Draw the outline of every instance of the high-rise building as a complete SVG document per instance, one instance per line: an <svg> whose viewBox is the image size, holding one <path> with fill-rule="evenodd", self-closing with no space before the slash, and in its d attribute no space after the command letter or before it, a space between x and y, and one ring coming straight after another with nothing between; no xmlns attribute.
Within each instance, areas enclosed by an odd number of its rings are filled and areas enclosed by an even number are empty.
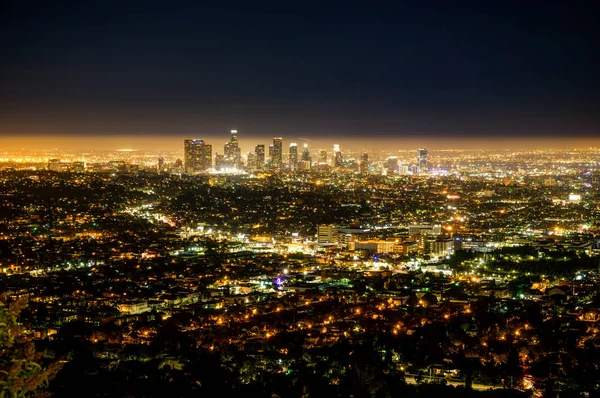
<svg viewBox="0 0 600 398"><path fill-rule="evenodd" d="M227 142L224 147L224 160L226 167L233 168L241 168L241 150L238 143L238 139L237 130L231 130L231 136L230 141Z"/></svg>
<svg viewBox="0 0 600 398"><path fill-rule="evenodd" d="M302 157L302 161L307 161L311 162L312 160L310 156L310 151L308 145L309 144L304 144L303 148Z"/></svg>
<svg viewBox="0 0 600 398"><path fill-rule="evenodd" d="M215 169L218 171L224 171L228 166L227 162L225 160L225 156L222 154L215 153L214 161L215 163Z"/></svg>
<svg viewBox="0 0 600 398"><path fill-rule="evenodd" d="M311 170L312 164L310 160L303 160L298 163L298 169L302 171L309 171Z"/></svg>
<svg viewBox="0 0 600 398"><path fill-rule="evenodd" d="M158 161L157 170L160 174L161 173L165 170L165 161L164 157L159 157Z"/></svg>
<svg viewBox="0 0 600 398"><path fill-rule="evenodd" d="M343 158L342 157L342 153L338 144L334 144L334 166L337 167L342 167Z"/></svg>
<svg viewBox="0 0 600 398"><path fill-rule="evenodd" d="M264 144L260 144L255 146L255 150L254 151L256 154L256 169L261 170L264 168L265 162L265 146Z"/></svg>
<svg viewBox="0 0 600 398"><path fill-rule="evenodd" d="M417 173L420 174L426 174L428 171L428 150L425 148L419 148L418 151L418 156Z"/></svg>
<svg viewBox="0 0 600 398"><path fill-rule="evenodd" d="M195 173L205 171L211 168L212 164L212 145L208 145L201 139L186 139L184 142L184 168L186 173Z"/></svg>
<svg viewBox="0 0 600 398"><path fill-rule="evenodd" d="M320 150L319 153L319 163L324 164L328 163L327 162L327 151L325 150Z"/></svg>
<svg viewBox="0 0 600 398"><path fill-rule="evenodd" d="M257 169L257 165L256 158L257 160L256 152L248 152L247 157L247 168L251 170L255 170Z"/></svg>
<svg viewBox="0 0 600 398"><path fill-rule="evenodd" d="M388 158L386 164L387 171L392 173L398 171L398 157L394 156L392 156Z"/></svg>
<svg viewBox="0 0 600 398"><path fill-rule="evenodd" d="M297 144L295 143L291 143L289 149L289 164L290 170L294 170L297 168L298 160L298 153Z"/></svg>
<svg viewBox="0 0 600 398"><path fill-rule="evenodd" d="M283 139L280 137L273 138L273 144L269 146L269 151L270 163L272 169L280 170L282 165L282 155Z"/></svg>
<svg viewBox="0 0 600 398"><path fill-rule="evenodd" d="M364 174L365 173L367 173L369 164L369 158L368 153L362 153L360 159L360 172Z"/></svg>
<svg viewBox="0 0 600 398"><path fill-rule="evenodd" d="M317 242L320 243L338 243L338 230L336 226L330 225L318 225Z"/></svg>

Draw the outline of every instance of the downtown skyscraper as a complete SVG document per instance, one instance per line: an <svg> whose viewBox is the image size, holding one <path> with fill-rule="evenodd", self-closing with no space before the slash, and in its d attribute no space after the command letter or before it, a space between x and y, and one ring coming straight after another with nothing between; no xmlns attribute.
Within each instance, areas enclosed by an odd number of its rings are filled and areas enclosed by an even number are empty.
<svg viewBox="0 0 600 398"><path fill-rule="evenodd" d="M298 162L298 148L296 143L291 143L289 149L289 166L290 170L294 170L297 168Z"/></svg>
<svg viewBox="0 0 600 398"><path fill-rule="evenodd" d="M212 166L212 145L207 144L201 139L186 139L184 142L184 171L189 174L192 174L209 170Z"/></svg>
<svg viewBox="0 0 600 398"><path fill-rule="evenodd" d="M226 166L230 168L241 168L242 164L241 157L241 150L239 146L238 139L237 130L231 130L231 139L225 144L224 149L224 158L223 160Z"/></svg>
<svg viewBox="0 0 600 398"><path fill-rule="evenodd" d="M263 144L257 144L259 145L255 145L255 149L254 151L256 155L255 161L255 165L256 169L261 170L264 168L265 164L265 145Z"/></svg>
<svg viewBox="0 0 600 398"><path fill-rule="evenodd" d="M283 139L280 137L273 138L273 143L269 147L269 152L270 164L271 168L276 170L280 170L283 163L282 158Z"/></svg>
<svg viewBox="0 0 600 398"><path fill-rule="evenodd" d="M425 148L419 148L418 150L417 169L417 173L420 174L426 174L428 171L428 150Z"/></svg>

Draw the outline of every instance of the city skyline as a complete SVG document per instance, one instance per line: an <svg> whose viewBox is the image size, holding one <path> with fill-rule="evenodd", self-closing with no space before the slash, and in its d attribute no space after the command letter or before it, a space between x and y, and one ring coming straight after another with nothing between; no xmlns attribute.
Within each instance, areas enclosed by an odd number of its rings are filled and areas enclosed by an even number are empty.
<svg viewBox="0 0 600 398"><path fill-rule="evenodd" d="M600 148L600 137L539 138L523 137L486 138L442 137L417 137L392 139L384 137L356 138L347 137L311 138L310 134L283 137L285 146L293 142L302 145L307 142L313 150L328 149L334 144L343 144L343 150L355 151L359 152L364 150L377 151L381 149L402 151L424 146L433 150L448 150L471 149L489 150L534 149L551 149L555 148L576 149ZM202 139L214 145L213 153L223 153L222 147L228 142L229 130L223 128L220 133L202 134L179 134L175 136L160 137L137 135L87 136L75 137L70 135L54 136L2 136L2 149L10 151L29 150L46 150L50 149L83 151L154 150L182 151L180 143L185 139ZM242 154L253 151L256 144L269 144L275 135L249 135L241 128L242 137L238 140Z"/></svg>

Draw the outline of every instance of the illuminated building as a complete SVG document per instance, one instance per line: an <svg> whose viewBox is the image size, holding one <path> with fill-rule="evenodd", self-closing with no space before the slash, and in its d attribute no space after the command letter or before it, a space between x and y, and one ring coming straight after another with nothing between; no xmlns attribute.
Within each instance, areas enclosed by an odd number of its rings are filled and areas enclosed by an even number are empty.
<svg viewBox="0 0 600 398"><path fill-rule="evenodd" d="M241 150L239 146L238 141L237 130L231 130L231 139L225 144L224 149L224 160L226 167L231 168L237 168L241 167Z"/></svg>
<svg viewBox="0 0 600 398"><path fill-rule="evenodd" d="M417 173L420 174L426 174L428 171L428 150L425 148L419 148L418 151L418 158Z"/></svg>
<svg viewBox="0 0 600 398"><path fill-rule="evenodd" d="M306 161L311 162L312 160L311 156L310 158L310 153L309 149L308 144L304 144L303 148L302 157L302 161Z"/></svg>
<svg viewBox="0 0 600 398"><path fill-rule="evenodd" d="M414 224L408 226L409 234L410 235L440 235L441 233L441 226L437 225L420 225Z"/></svg>
<svg viewBox="0 0 600 398"><path fill-rule="evenodd" d="M364 174L365 173L367 173L369 164L369 157L367 153L362 153L360 159L360 172Z"/></svg>
<svg viewBox="0 0 600 398"><path fill-rule="evenodd" d="M255 150L254 151L256 154L256 169L260 170L264 168L265 162L265 146L264 144L260 144L255 146Z"/></svg>
<svg viewBox="0 0 600 398"><path fill-rule="evenodd" d="M330 225L319 225L318 229L317 240L318 243L338 243L338 230L336 226Z"/></svg>
<svg viewBox="0 0 600 398"><path fill-rule="evenodd" d="M85 170L85 162L81 161L76 161L72 163L72 171L77 172L84 172Z"/></svg>
<svg viewBox="0 0 600 398"><path fill-rule="evenodd" d="M63 171L64 167L64 164L62 164L60 159L50 159L48 162L47 169L50 171Z"/></svg>
<svg viewBox="0 0 600 398"><path fill-rule="evenodd" d="M397 172L398 170L398 159L396 156L392 156L387 159L386 166L388 172Z"/></svg>
<svg viewBox="0 0 600 398"><path fill-rule="evenodd" d="M342 153L338 144L334 144L334 166L337 167L342 167L343 160L342 155Z"/></svg>
<svg viewBox="0 0 600 398"><path fill-rule="evenodd" d="M281 169L282 163L282 149L283 139L280 137L274 137L273 140L273 144L269 146L269 152L270 164L271 168L277 170Z"/></svg>
<svg viewBox="0 0 600 398"><path fill-rule="evenodd" d="M307 171L311 170L312 164L310 160L303 160L298 163L298 169L303 171Z"/></svg>
<svg viewBox="0 0 600 398"><path fill-rule="evenodd" d="M195 173L205 171L211 168L212 164L212 145L208 145L201 139L186 139L184 142L184 168L186 173Z"/></svg>
<svg viewBox="0 0 600 398"><path fill-rule="evenodd" d="M255 152L249 152L247 155L247 167L252 170L256 170L257 168L257 160L256 162L257 157Z"/></svg>
<svg viewBox="0 0 600 398"><path fill-rule="evenodd" d="M60 172L65 172L69 171L76 172L85 172L85 163L81 161L69 162L63 162L59 159L50 159L47 166L47 170L51 171Z"/></svg>
<svg viewBox="0 0 600 398"><path fill-rule="evenodd" d="M215 153L215 169L218 171L223 171L227 166L227 164L225 160L225 156L222 154Z"/></svg>
<svg viewBox="0 0 600 398"><path fill-rule="evenodd" d="M157 171L160 173L164 171L165 167L165 161L164 157L160 157L158 160Z"/></svg>
<svg viewBox="0 0 600 398"><path fill-rule="evenodd" d="M367 241L361 241L349 242L349 250L364 250L371 253L391 253L395 252L399 250L398 245L395 241L375 240L371 240Z"/></svg>
<svg viewBox="0 0 600 398"><path fill-rule="evenodd" d="M324 164L328 163L327 162L327 152L326 150L323 150L319 151L319 163Z"/></svg>
<svg viewBox="0 0 600 398"><path fill-rule="evenodd" d="M574 194L572 193L571 195L570 193L568 198L570 202L575 202L579 203L581 200L581 194Z"/></svg>
<svg viewBox="0 0 600 398"><path fill-rule="evenodd" d="M298 160L298 155L297 144L295 143L291 143L289 149L289 166L291 170L295 170L297 168Z"/></svg>
<svg viewBox="0 0 600 398"><path fill-rule="evenodd" d="M437 239L431 243L431 254L442 256L452 254L454 250L454 239Z"/></svg>

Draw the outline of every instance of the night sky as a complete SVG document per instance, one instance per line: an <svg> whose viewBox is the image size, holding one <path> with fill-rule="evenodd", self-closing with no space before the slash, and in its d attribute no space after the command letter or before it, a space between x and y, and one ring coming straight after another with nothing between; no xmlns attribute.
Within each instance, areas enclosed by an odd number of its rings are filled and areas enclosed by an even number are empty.
<svg viewBox="0 0 600 398"><path fill-rule="evenodd" d="M368 136L521 137L597 136L600 117L599 14L584 2L493 2L415 1L378 3L370 2L246 2L205 5L201 2L151 1L122 4L115 2L38 2L11 0L1 2L0 41L2 47L0 82L0 135L148 135L153 136L213 134L236 128L248 135L360 137Z"/></svg>

